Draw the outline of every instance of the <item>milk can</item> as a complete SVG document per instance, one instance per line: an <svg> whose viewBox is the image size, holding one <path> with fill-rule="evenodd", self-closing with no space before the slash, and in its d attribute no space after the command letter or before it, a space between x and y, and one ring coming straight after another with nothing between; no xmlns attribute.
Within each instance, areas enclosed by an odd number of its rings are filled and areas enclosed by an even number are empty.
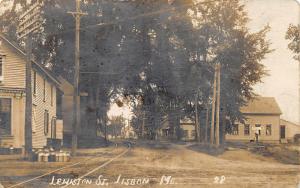
<svg viewBox="0 0 300 188"><path fill-rule="evenodd" d="M61 150L58 154L58 162L63 162L63 152Z"/></svg>
<svg viewBox="0 0 300 188"><path fill-rule="evenodd" d="M38 162L42 162L43 161L44 153L43 152L39 152L38 155Z"/></svg>
<svg viewBox="0 0 300 188"><path fill-rule="evenodd" d="M31 161L37 161L38 159L38 151L34 149L32 149L31 157Z"/></svg>
<svg viewBox="0 0 300 188"><path fill-rule="evenodd" d="M41 149L39 149L36 151L37 157L37 161L40 162L42 161L42 157L41 153L43 153Z"/></svg>
<svg viewBox="0 0 300 188"><path fill-rule="evenodd" d="M65 160L65 162L69 162L70 160L70 153L66 153Z"/></svg>
<svg viewBox="0 0 300 188"><path fill-rule="evenodd" d="M43 162L48 162L49 160L49 153L44 153L43 158Z"/></svg>
<svg viewBox="0 0 300 188"><path fill-rule="evenodd" d="M49 162L55 162L56 160L55 152L50 152L49 158Z"/></svg>
<svg viewBox="0 0 300 188"><path fill-rule="evenodd" d="M59 152L55 152L55 161L58 162L59 162Z"/></svg>

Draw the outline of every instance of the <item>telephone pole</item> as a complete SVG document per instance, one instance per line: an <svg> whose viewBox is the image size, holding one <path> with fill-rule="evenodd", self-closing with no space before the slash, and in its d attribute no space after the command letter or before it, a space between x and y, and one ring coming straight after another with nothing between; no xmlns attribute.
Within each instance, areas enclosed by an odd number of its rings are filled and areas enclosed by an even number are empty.
<svg viewBox="0 0 300 188"><path fill-rule="evenodd" d="M200 142L200 129L199 122L198 107L198 90L196 91L195 104L195 122L196 136L197 142Z"/></svg>
<svg viewBox="0 0 300 188"><path fill-rule="evenodd" d="M24 39L25 37L26 43L26 58L25 85L26 89L25 90L26 95L25 110L25 141L25 156L23 157L29 158L32 151L32 86L31 82L32 82L31 78L32 66L31 58L32 52L32 34L40 31L42 19L40 15L40 9L43 4L38 1L30 6L24 13L20 15L18 27L17 31L18 35L18 39Z"/></svg>
<svg viewBox="0 0 300 188"><path fill-rule="evenodd" d="M28 34L26 42L26 74L25 72L26 78L26 92L25 113L25 156L28 158L32 150L32 96L31 79L32 63L31 63L32 43L32 38L31 34Z"/></svg>
<svg viewBox="0 0 300 188"><path fill-rule="evenodd" d="M216 89L217 73L217 65L215 65L214 68L215 69L214 76L213 90L212 107L212 118L211 122L210 139L210 145L212 146L214 143L215 137L214 139L215 135L215 132L214 134L215 130L214 131L215 127L215 113L216 97Z"/></svg>
<svg viewBox="0 0 300 188"><path fill-rule="evenodd" d="M216 147L219 147L220 143L220 135L219 131L220 123L220 73L221 65L219 62L217 65L217 91L216 108L216 128L215 132L216 136L215 139L216 137L216 143L215 141Z"/></svg>
<svg viewBox="0 0 300 188"><path fill-rule="evenodd" d="M77 129L79 128L80 120L80 106L79 102L80 98L79 93L79 79L80 59L80 22L81 16L86 15L87 15L87 13L83 13L80 8L80 0L76 0L76 12L68 12L68 13L73 15L75 19L76 28L75 31L75 58L74 77L74 81L73 86L74 84L73 99L73 114L72 135L72 148L71 152L74 157L76 155L77 145Z"/></svg>

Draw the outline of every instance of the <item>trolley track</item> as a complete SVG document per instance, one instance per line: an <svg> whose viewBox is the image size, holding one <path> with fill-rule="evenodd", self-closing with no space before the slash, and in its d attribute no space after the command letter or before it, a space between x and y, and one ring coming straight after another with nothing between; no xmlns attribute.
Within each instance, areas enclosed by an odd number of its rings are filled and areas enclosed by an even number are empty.
<svg viewBox="0 0 300 188"><path fill-rule="evenodd" d="M87 159L74 163L64 166L40 175L20 182L16 184L9 186L7 187L9 188L22 187L31 183L35 183L38 180L42 178L46 178L50 176L50 175L71 174L74 176L78 176L75 178L83 178L97 171L113 162L115 160L123 156L130 151L131 148L129 144L128 147L114 156L109 159L106 159L109 157L103 158L103 154L98 154L94 156L88 157ZM81 173L83 168L85 170L90 166L97 166L87 170L84 174L80 176L79 173ZM73 169L71 168L76 168L77 172ZM70 185L65 185L62 187L66 187Z"/></svg>

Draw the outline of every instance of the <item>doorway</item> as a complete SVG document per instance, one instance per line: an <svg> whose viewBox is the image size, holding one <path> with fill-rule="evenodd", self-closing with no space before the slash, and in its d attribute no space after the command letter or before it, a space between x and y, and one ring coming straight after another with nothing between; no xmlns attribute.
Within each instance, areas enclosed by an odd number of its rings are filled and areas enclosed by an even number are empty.
<svg viewBox="0 0 300 188"><path fill-rule="evenodd" d="M7 98L0 98L0 135L11 135L11 108L12 110L11 103L11 99Z"/></svg>
<svg viewBox="0 0 300 188"><path fill-rule="evenodd" d="M285 139L285 134L286 130L285 132L285 127L286 126L282 125L280 127L280 139Z"/></svg>

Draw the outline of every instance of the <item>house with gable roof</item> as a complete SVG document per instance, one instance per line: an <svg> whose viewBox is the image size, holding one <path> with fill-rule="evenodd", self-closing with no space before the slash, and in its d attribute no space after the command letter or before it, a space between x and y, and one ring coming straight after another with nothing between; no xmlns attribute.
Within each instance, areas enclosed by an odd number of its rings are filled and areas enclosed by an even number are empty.
<svg viewBox="0 0 300 188"><path fill-rule="evenodd" d="M286 142L286 127L281 127L280 120L280 115L282 114L281 110L274 97L256 97L249 101L245 106L241 107L240 111L245 117L244 123L239 122L235 122L230 133L225 136L226 141L235 141L244 142L255 141L255 133L258 133L258 142L271 143L275 143Z"/></svg>
<svg viewBox="0 0 300 188"><path fill-rule="evenodd" d="M21 148L25 145L25 109L26 97L25 93L26 87L26 56L22 49L2 34L0 34L0 117L0 148L6 148L10 147ZM41 148L46 146L54 140L62 140L63 130L63 120L62 122L58 101L62 94L58 89L60 84L59 80L48 69L38 62L32 61L32 126L32 140L33 148Z"/></svg>

